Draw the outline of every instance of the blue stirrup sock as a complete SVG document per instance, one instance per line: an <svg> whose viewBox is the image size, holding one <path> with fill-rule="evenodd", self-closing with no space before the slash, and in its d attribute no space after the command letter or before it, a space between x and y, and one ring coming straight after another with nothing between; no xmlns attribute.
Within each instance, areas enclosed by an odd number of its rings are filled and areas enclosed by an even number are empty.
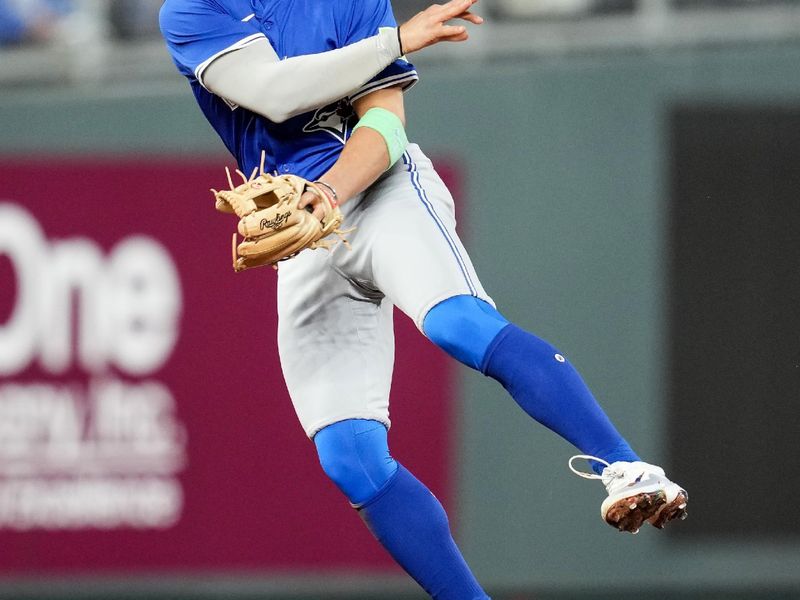
<svg viewBox="0 0 800 600"><path fill-rule="evenodd" d="M469 296L455 296L437 305L426 315L423 326L426 336L455 358L500 382L527 414L571 443L586 454L598 457L610 463L617 461L635 461L640 459L612 424L578 373L560 352L547 342L509 323L488 302ZM604 465L591 460L591 467L600 474Z"/></svg>
<svg viewBox="0 0 800 600"><path fill-rule="evenodd" d="M510 323L500 332L487 349L481 368L482 372L500 382L527 414L577 447L585 454L595 456L611 463L619 460L634 461L639 459L605 414L578 373L556 348L532 334L526 332ZM601 474L604 465L591 460L592 469Z"/></svg>
<svg viewBox="0 0 800 600"><path fill-rule="evenodd" d="M484 600L488 598L466 564L450 533L447 517L442 506L428 489L390 456L386 426L374 420L350 419L335 423L321 430L313 437L323 470L349 499L376 538L399 564L434 598L444 600Z"/></svg>
<svg viewBox="0 0 800 600"><path fill-rule="evenodd" d="M464 560L450 533L448 520L442 505L428 489L400 464L397 472L377 497L362 505L358 512L375 537L431 597L438 600L488 600L488 596L482 589Z"/></svg>

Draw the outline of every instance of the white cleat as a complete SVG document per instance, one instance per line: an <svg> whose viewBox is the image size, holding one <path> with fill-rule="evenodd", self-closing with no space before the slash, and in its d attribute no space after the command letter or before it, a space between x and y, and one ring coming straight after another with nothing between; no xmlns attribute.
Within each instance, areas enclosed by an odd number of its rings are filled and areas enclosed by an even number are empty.
<svg viewBox="0 0 800 600"><path fill-rule="evenodd" d="M605 522L621 531L637 533L642 524L646 521L655 527L661 529L670 521L677 518L683 520L687 515L688 493L666 477L662 468L641 461L633 462L618 461L610 464L601 459L586 455L575 455L569 461L569 467L575 474L588 479L601 479L610 495L601 504L601 516ZM575 459L592 460L606 465L601 475L579 471L572 465Z"/></svg>

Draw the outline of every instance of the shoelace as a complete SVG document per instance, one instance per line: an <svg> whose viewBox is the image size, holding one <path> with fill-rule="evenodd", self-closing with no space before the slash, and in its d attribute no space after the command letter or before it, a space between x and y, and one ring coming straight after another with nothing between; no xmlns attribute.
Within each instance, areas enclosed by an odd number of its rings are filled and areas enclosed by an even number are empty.
<svg viewBox="0 0 800 600"><path fill-rule="evenodd" d="M597 457L589 455L575 455L570 458L568 462L569 469L576 475L588 479L593 479L602 480L604 476L593 473L588 473L578 470L573 466L573 462L577 459L591 460L603 464L607 467L612 466L606 461ZM615 474L613 475L617 476L619 475Z"/></svg>

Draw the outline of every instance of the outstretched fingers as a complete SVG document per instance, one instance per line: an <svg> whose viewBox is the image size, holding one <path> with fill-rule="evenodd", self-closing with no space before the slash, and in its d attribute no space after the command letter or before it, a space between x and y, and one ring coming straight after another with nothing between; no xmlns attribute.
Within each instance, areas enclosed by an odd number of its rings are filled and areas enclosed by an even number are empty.
<svg viewBox="0 0 800 600"><path fill-rule="evenodd" d="M441 41L448 42L459 42L466 41L469 37L468 32L464 31L460 33L448 36L444 36L440 38Z"/></svg>
<svg viewBox="0 0 800 600"><path fill-rule="evenodd" d="M468 37L466 28L462 25L447 25L446 22L450 20L457 19L463 20L473 24L479 25L483 23L483 19L480 15L470 12L469 8L479 0L452 0L446 4L438 8L441 12L437 15L437 19L442 23L439 33L439 39L446 41L465 41Z"/></svg>
<svg viewBox="0 0 800 600"><path fill-rule="evenodd" d="M441 29L439 33L439 39L447 41L455 41L451 39L466 34L466 28L462 26L445 25Z"/></svg>
<svg viewBox="0 0 800 600"><path fill-rule="evenodd" d="M471 6L479 0L450 0L450 1L437 7L438 16L442 22L451 19L468 12Z"/></svg>
<svg viewBox="0 0 800 600"><path fill-rule="evenodd" d="M476 25L483 23L483 18L471 12L470 8L479 0L451 0L444 4L434 4L413 17L399 28L401 47L405 52L413 52L437 43L441 41L463 41L468 39L467 28L462 24L448 24L448 21L457 20Z"/></svg>
<svg viewBox="0 0 800 600"><path fill-rule="evenodd" d="M482 24L484 20L481 16L471 12L467 11L456 16L455 18L464 20L477 25Z"/></svg>

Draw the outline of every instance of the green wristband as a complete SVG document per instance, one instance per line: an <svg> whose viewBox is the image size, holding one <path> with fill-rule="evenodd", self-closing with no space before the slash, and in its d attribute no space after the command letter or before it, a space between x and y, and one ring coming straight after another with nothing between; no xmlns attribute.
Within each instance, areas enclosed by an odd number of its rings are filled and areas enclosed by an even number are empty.
<svg viewBox="0 0 800 600"><path fill-rule="evenodd" d="M361 127L368 127L376 131L383 137L386 144L389 155L389 164L387 169L396 163L405 151L408 141L403 124L399 117L391 111L379 107L375 107L368 110L355 126L354 131Z"/></svg>

